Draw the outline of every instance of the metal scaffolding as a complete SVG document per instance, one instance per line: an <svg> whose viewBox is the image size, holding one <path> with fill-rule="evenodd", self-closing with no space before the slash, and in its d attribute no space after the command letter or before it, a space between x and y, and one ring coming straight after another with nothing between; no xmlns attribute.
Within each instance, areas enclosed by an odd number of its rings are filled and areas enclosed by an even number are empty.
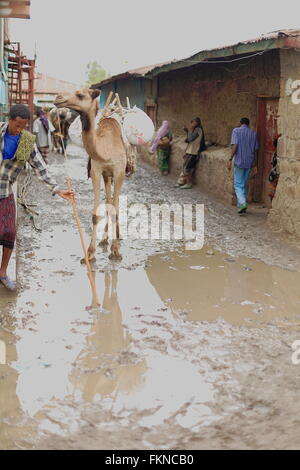
<svg viewBox="0 0 300 470"><path fill-rule="evenodd" d="M15 104L23 104L28 106L32 116L34 108L33 104L34 92L34 82L35 60L29 59L21 53L20 42L11 42L8 46L8 71L9 93L9 105L10 107Z"/></svg>

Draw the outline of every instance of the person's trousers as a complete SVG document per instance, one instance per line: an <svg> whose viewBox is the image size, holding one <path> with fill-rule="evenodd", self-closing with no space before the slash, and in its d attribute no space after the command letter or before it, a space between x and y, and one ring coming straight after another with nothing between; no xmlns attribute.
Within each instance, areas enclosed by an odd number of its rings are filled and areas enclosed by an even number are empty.
<svg viewBox="0 0 300 470"><path fill-rule="evenodd" d="M234 189L236 194L237 200L237 206L240 207L246 204L247 200L247 185L249 177L251 170L251 168L240 168L236 166L234 166Z"/></svg>

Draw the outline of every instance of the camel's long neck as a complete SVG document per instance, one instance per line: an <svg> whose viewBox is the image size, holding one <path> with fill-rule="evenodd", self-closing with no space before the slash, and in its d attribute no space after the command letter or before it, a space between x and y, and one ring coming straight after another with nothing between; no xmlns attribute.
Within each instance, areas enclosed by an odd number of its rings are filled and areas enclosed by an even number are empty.
<svg viewBox="0 0 300 470"><path fill-rule="evenodd" d="M92 109L89 113L83 112L80 113L80 116L82 124L82 138L84 146L89 156L93 159L99 158L97 154L96 141L95 123L96 113L96 109Z"/></svg>
<svg viewBox="0 0 300 470"><path fill-rule="evenodd" d="M126 151L123 142L119 126L114 119L104 119L103 123L98 126L96 131L95 126L96 108L88 113L81 113L82 131L82 138L84 146L91 159L107 162L116 156L126 156Z"/></svg>

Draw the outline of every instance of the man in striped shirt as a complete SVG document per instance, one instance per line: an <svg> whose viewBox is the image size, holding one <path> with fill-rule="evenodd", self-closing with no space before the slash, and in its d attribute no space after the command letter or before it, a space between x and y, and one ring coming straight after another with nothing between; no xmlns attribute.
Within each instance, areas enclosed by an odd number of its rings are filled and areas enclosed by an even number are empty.
<svg viewBox="0 0 300 470"><path fill-rule="evenodd" d="M67 200L73 198L73 193L69 191L60 190L55 182L48 173L47 167L34 142L35 138L30 133L26 133L25 129L29 123L30 115L29 109L23 105L16 105L11 108L9 115L9 121L6 123L0 123L0 244L3 248L0 270L0 283L10 290L15 290L16 286L14 282L7 276L7 270L14 246L16 231L16 210L12 187L18 176L25 167L27 161L39 177L51 190L53 195L57 194L61 197Z"/></svg>
<svg viewBox="0 0 300 470"><path fill-rule="evenodd" d="M252 169L254 169L254 174L257 173L258 143L257 133L249 127L250 122L248 118L242 118L240 121L240 127L233 129L231 141L231 156L228 165L228 169L230 170L232 166L232 161L234 157L234 187L237 199L238 212L241 214L246 212L247 208L247 186L249 177Z"/></svg>

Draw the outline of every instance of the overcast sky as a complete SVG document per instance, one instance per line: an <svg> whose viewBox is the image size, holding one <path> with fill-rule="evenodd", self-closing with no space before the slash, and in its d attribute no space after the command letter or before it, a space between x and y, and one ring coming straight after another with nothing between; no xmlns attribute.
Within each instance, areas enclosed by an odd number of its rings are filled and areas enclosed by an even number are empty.
<svg viewBox="0 0 300 470"><path fill-rule="evenodd" d="M222 0L112 0L31 0L31 20L12 19L10 28L12 40L21 42L23 51L29 58L33 57L36 44L39 71L54 77L80 84L84 83L87 63L92 60L96 60L106 69L115 74L133 68L169 60L187 57L201 50L226 45L253 38L274 30L290 28L300 28L300 0L287 0L283 2L275 2L271 0L254 0L248 1Z"/></svg>

